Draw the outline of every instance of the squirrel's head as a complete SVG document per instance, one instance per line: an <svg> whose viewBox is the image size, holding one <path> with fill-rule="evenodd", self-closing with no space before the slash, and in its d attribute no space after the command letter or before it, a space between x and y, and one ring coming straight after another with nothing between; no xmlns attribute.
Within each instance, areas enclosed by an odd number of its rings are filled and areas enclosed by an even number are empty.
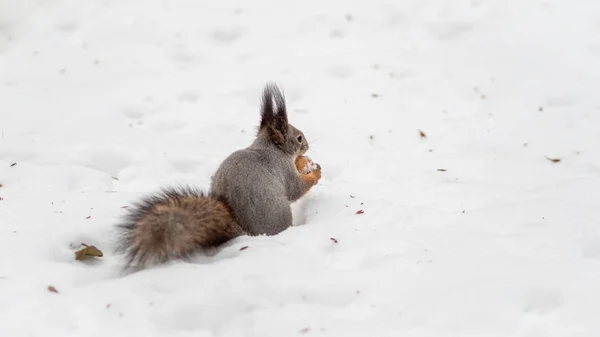
<svg viewBox="0 0 600 337"><path fill-rule="evenodd" d="M267 137L269 142L271 142L285 153L291 156L296 157L303 154L308 151L309 147L308 143L303 133L288 122L287 114L284 96L276 86L272 84L268 84L265 88L262 96L261 117L261 122L258 134L263 137Z"/></svg>

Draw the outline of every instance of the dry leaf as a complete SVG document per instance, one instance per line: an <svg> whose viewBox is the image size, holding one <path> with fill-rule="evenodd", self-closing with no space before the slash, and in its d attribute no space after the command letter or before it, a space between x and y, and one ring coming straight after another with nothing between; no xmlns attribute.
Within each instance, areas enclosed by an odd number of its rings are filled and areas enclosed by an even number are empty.
<svg viewBox="0 0 600 337"><path fill-rule="evenodd" d="M247 249L248 248L250 247L248 246L244 246L242 247L238 250L242 251Z"/></svg>
<svg viewBox="0 0 600 337"><path fill-rule="evenodd" d="M101 251L97 248L94 246L90 246L86 244L82 243L83 248L75 252L75 259L77 260L81 260L86 257L102 257L103 255L102 251Z"/></svg>
<svg viewBox="0 0 600 337"><path fill-rule="evenodd" d="M338 240L332 237L329 239L331 240L335 243L337 244L338 242Z"/></svg>
<svg viewBox="0 0 600 337"><path fill-rule="evenodd" d="M420 137L425 138L426 138L426 134L421 130L419 130Z"/></svg>
<svg viewBox="0 0 600 337"><path fill-rule="evenodd" d="M358 214L362 214L365 212L363 210L359 210L355 213Z"/></svg>
<svg viewBox="0 0 600 337"><path fill-rule="evenodd" d="M59 293L57 289L54 286L50 285L51 286L47 286L49 287L47 288L49 292L58 293Z"/></svg>
<svg viewBox="0 0 600 337"><path fill-rule="evenodd" d="M546 159L554 163L562 162L561 161L561 159L557 158L551 158L546 156Z"/></svg>

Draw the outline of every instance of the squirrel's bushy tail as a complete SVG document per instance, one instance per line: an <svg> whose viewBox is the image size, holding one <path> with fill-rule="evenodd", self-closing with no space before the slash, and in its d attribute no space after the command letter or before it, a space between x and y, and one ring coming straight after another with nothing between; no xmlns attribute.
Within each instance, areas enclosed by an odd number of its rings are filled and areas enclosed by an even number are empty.
<svg viewBox="0 0 600 337"><path fill-rule="evenodd" d="M149 264L162 263L175 259L186 258L204 248L216 247L227 241L244 233L240 226L235 221L229 208L224 202L207 196L202 192L188 187L180 188L163 189L160 193L146 197L128 209L128 213L118 227L120 238L118 246L118 251L125 253L128 260L127 267L134 266L141 268Z"/></svg>

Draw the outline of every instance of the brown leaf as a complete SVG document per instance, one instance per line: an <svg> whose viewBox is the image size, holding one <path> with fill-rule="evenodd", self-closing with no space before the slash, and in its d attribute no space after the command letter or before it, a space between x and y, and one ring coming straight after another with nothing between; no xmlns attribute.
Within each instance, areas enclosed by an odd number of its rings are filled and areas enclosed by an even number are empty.
<svg viewBox="0 0 600 337"><path fill-rule="evenodd" d="M84 258L85 254L86 248L80 250L75 252L75 259L78 260L82 260Z"/></svg>
<svg viewBox="0 0 600 337"><path fill-rule="evenodd" d="M49 292L55 293L59 293L57 289L54 286L50 285L51 286L47 286L49 287L47 288Z"/></svg>
<svg viewBox="0 0 600 337"><path fill-rule="evenodd" d="M419 130L420 137L425 138L426 138L426 134L421 130Z"/></svg>
<svg viewBox="0 0 600 337"><path fill-rule="evenodd" d="M554 163L562 162L561 161L561 159L557 158L551 158L547 156L546 155L546 159Z"/></svg>
<svg viewBox="0 0 600 337"><path fill-rule="evenodd" d="M238 250L242 251L247 249L248 248L250 247L248 246L244 246L242 247Z"/></svg>
<svg viewBox="0 0 600 337"><path fill-rule="evenodd" d="M362 214L365 212L363 210L359 210L355 213L358 214Z"/></svg>
<svg viewBox="0 0 600 337"><path fill-rule="evenodd" d="M338 240L332 237L329 239L331 240L335 243L337 244L338 242Z"/></svg>
<svg viewBox="0 0 600 337"><path fill-rule="evenodd" d="M77 260L81 260L86 257L102 257L104 253L94 246L90 246L84 243L82 243L83 248L75 252L75 259Z"/></svg>

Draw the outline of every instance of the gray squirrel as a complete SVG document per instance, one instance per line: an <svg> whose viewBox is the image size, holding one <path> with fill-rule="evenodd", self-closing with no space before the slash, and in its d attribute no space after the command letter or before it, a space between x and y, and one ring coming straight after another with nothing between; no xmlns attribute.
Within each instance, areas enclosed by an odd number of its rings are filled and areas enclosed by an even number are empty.
<svg viewBox="0 0 600 337"><path fill-rule="evenodd" d="M235 152L224 160L214 175L208 194L191 187L167 188L145 197L133 205L117 227L119 239L117 251L124 253L127 259L126 266L140 269L152 264L162 263L176 259L184 259L204 249L217 247L233 238L243 235L273 235L278 234L292 225L291 204L307 193L321 179L321 167L317 164L315 169L307 173L300 173L307 160L304 155L310 147L303 133L288 122L285 100L280 90L274 84L266 84L262 97L260 126L255 139L249 147Z"/></svg>

